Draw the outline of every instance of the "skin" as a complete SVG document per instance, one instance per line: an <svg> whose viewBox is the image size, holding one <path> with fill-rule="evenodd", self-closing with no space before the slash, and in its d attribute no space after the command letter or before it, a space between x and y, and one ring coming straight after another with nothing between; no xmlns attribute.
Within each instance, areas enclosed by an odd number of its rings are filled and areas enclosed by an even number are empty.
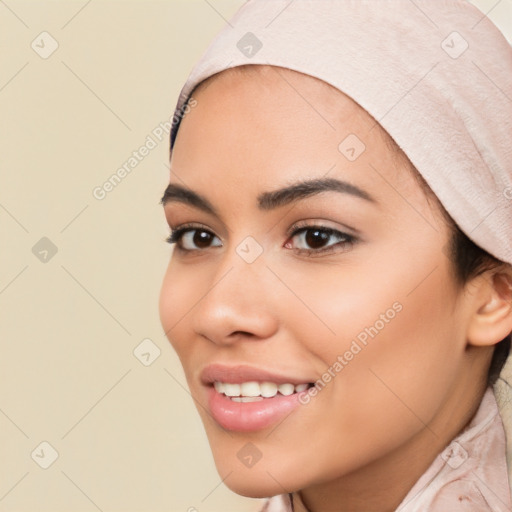
<svg viewBox="0 0 512 512"><path fill-rule="evenodd" d="M186 245L197 249L188 253L175 247L162 285L160 308L161 323L180 359L208 437L219 474L234 492L258 498L294 491L297 511L393 511L440 451L467 425L481 400L493 346L512 330L511 300L505 280L486 274L463 286L457 283L445 249L450 233L438 206L431 203L410 171L396 159L381 128L369 114L341 92L318 80L286 69L257 66L245 73L223 72L194 94L198 104L182 121L171 160L171 183L181 184L204 196L219 211L219 218L177 200L165 204L165 216L172 229L190 222L212 234L210 245ZM352 340L397 301L403 308L308 404L296 408L280 425L254 432L225 431L206 411L208 401L198 373L210 362L243 363L314 382L349 348ZM263 211L257 207L258 194L286 186L294 180L329 177L345 180L372 195L374 202L333 191L312 195L274 210ZM332 252L311 254L303 235L290 236L288 230L299 221L304 225L332 228L357 237L353 244L341 244L335 235L324 243ZM367 149L352 163L337 148L348 134L356 134ZM251 264L244 262L235 249L248 235L257 240L264 252ZM246 468L236 454L249 441L258 447L263 457L251 468Z"/></svg>

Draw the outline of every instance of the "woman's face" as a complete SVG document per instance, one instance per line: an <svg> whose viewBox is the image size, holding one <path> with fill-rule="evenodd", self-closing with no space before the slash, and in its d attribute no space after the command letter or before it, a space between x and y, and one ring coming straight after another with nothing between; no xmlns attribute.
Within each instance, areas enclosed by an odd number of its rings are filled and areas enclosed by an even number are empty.
<svg viewBox="0 0 512 512"><path fill-rule="evenodd" d="M268 496L328 482L378 462L419 440L427 444L436 441L426 425L437 416L451 394L466 346L464 317L446 248L450 234L438 210L428 202L415 177L396 161L375 121L349 98L319 80L288 70L258 66L258 72L248 75L223 73L196 94L197 105L188 113L180 126L171 164L171 186L165 194L165 215L171 228L187 227L172 255L162 286L160 305L161 322L182 363L191 392L205 426L219 473L231 490L254 497Z"/></svg>

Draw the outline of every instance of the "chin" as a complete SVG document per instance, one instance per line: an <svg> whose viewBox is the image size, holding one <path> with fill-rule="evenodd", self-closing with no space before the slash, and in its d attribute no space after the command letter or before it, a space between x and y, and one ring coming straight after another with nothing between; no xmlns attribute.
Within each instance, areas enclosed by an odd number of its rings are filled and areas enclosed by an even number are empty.
<svg viewBox="0 0 512 512"><path fill-rule="evenodd" d="M286 462L281 460L281 456L276 460L271 456L264 454L261 459L249 467L239 460L239 456L233 457L239 450L238 445L236 450L222 444L212 451L218 474L228 488L235 493L250 498L265 498L289 492L296 491L307 485L310 474L299 474L291 467L287 467Z"/></svg>
<svg viewBox="0 0 512 512"><path fill-rule="evenodd" d="M248 471L233 472L225 479L224 483L230 490L239 495L250 498L266 498L287 492L270 475L266 473L258 475Z"/></svg>

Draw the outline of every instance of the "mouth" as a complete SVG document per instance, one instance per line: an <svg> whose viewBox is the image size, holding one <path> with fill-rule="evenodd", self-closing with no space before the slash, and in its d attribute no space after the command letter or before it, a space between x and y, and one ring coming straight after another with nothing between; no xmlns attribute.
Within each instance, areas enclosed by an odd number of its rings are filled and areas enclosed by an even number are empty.
<svg viewBox="0 0 512 512"><path fill-rule="evenodd" d="M232 431L254 431L268 428L282 420L300 405L299 396L313 386L313 383L302 379L278 374L246 366L229 367L217 365L212 365L205 368L201 374L202 383L206 390L208 398L208 407L212 417L224 429Z"/></svg>

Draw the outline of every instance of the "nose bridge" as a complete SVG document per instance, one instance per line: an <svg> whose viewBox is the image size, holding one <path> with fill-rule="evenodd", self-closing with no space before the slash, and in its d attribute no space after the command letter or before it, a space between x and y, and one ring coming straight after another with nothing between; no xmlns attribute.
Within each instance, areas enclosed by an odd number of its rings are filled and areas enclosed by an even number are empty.
<svg viewBox="0 0 512 512"><path fill-rule="evenodd" d="M195 309L194 327L197 332L204 335L212 341L219 343L231 342L234 333L247 333L259 338L269 337L277 324L275 316L276 309L272 305L272 294L265 287L269 272L266 267L263 246L253 236L247 236L238 244L228 248L219 260L214 273L209 289Z"/></svg>
<svg viewBox="0 0 512 512"><path fill-rule="evenodd" d="M253 235L246 235L242 240L235 244L229 246L223 255L216 270L214 279L215 287L219 287L218 292L224 294L225 290L228 294L236 293L240 304L245 303L244 297L249 298L251 295L259 293L260 287L265 280L268 273L266 266L266 259L263 242L257 240ZM253 301L258 298L255 296L250 299Z"/></svg>

